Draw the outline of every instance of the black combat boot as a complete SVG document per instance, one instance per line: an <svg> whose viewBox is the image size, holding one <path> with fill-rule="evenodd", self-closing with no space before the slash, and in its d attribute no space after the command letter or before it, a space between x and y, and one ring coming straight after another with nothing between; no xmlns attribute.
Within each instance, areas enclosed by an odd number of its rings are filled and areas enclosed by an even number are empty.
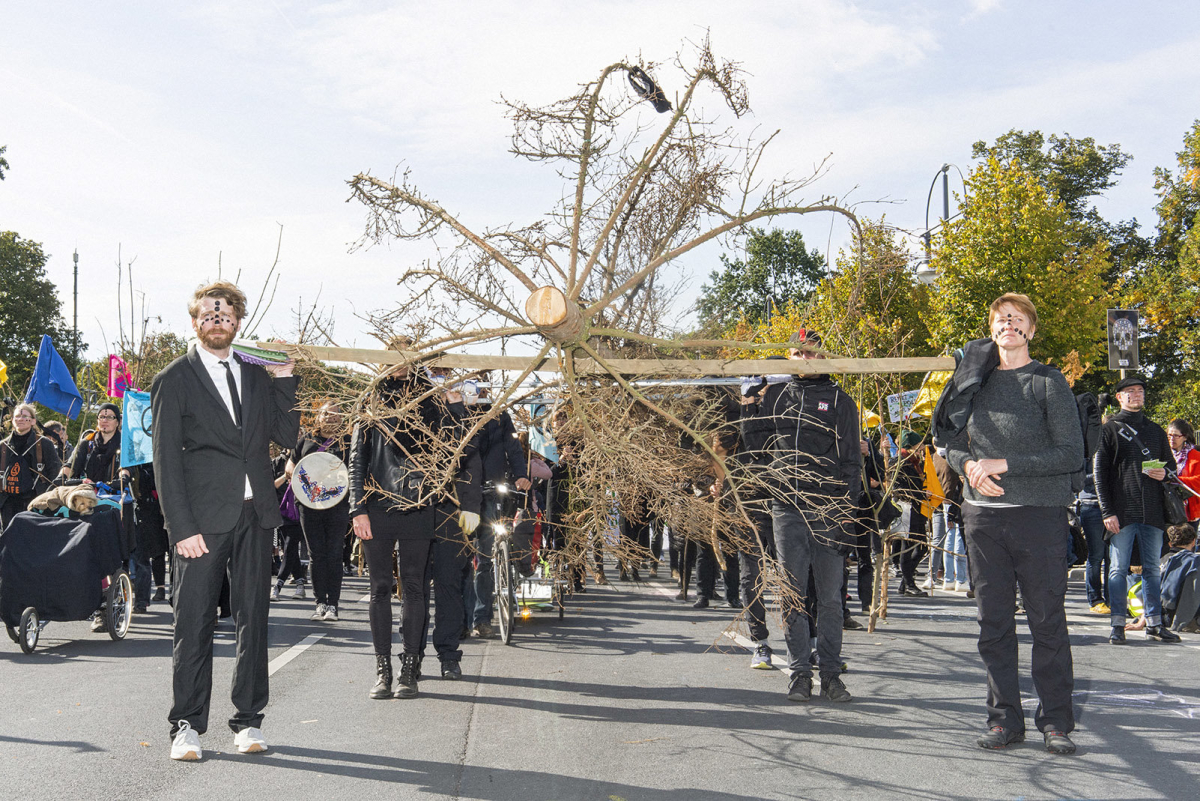
<svg viewBox="0 0 1200 801"><path fill-rule="evenodd" d="M376 700L389 699L393 696L391 687L393 676L391 659L390 655L377 655L377 681L371 690L369 697Z"/></svg>
<svg viewBox="0 0 1200 801"><path fill-rule="evenodd" d="M401 664L397 687L394 698L409 698L416 697L418 690L419 665L417 654L404 653L401 657Z"/></svg>

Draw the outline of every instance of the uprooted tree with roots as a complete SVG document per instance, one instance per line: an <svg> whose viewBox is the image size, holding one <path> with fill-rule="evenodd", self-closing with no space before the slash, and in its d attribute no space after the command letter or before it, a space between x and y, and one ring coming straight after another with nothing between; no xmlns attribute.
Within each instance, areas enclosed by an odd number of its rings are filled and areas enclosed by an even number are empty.
<svg viewBox="0 0 1200 801"><path fill-rule="evenodd" d="M469 379L491 366L505 368L506 380L492 380L492 400L454 430L424 431L429 448L420 457L429 496L451 486L461 455L488 420L512 410L527 422L551 428L562 452L571 491L562 553L576 569L591 569L595 555L608 553L623 563L647 558L643 543L611 536L614 508L636 523L653 517L687 540L716 543L723 538L757 551L744 499L769 497L780 485L732 458L728 433L736 428L736 387L665 381L683 376L741 375L729 367L729 348L757 352L787 348L785 343L673 338L668 314L678 289L665 269L671 262L713 240L742 234L757 220L823 212L843 216L858 234L858 220L846 204L834 197L803 198L824 167L800 177L766 178L758 173L771 138L742 137L720 120L751 111L738 65L717 60L706 41L677 57L671 67L640 61L613 62L571 96L541 108L504 100L514 127L511 152L530 161L549 163L565 181L565 191L544 218L525 225L480 230L417 187L407 169L388 181L363 173L349 181L352 194L369 211L363 245L399 240L430 240L437 246L437 259L406 270L399 283L410 292L400 307L370 316L377 337L396 353L386 361L413 370L458 368L451 381ZM422 399L444 391L435 381L382 408L375 388L388 366L373 376L355 373L324 384L323 402L331 385L353 423L421 429L415 410ZM462 348L497 342L505 349L517 343L535 352L526 358L467 356ZM775 362L783 374L829 372L805 362ZM554 419L538 421L524 413L535 395ZM850 281L846 303L855 308L859 282ZM830 513L849 521L851 499ZM676 80L683 86L671 99L665 89ZM774 478L786 477L786 466L776 465ZM722 112L703 108L715 99Z"/></svg>

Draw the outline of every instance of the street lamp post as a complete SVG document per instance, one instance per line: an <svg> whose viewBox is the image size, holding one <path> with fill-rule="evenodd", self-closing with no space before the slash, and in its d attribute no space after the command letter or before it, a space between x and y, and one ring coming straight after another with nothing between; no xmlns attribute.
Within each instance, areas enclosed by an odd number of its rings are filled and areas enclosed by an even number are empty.
<svg viewBox="0 0 1200 801"><path fill-rule="evenodd" d="M73 365L74 369L78 370L78 273L79 255L76 248L73 255L73 261L74 265L73 272L73 335L72 339L73 349Z"/></svg>
<svg viewBox="0 0 1200 801"><path fill-rule="evenodd" d="M932 254L931 249L932 229L929 224L929 213L934 189L940 176L942 183L943 215L940 225L945 225L951 218L949 204L948 170L955 165L945 163L935 175L928 192L925 213L925 231L922 237L925 248L925 255L918 265L916 271L918 281L925 284L932 284L936 279L936 271L930 266Z"/></svg>

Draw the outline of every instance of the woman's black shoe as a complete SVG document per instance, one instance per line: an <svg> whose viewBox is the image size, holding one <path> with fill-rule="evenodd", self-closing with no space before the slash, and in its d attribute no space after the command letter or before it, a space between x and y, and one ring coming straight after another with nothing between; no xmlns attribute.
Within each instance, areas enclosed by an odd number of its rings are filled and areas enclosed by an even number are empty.
<svg viewBox="0 0 1200 801"><path fill-rule="evenodd" d="M1123 626L1113 626L1109 638L1109 642L1114 645L1123 645L1127 644L1125 632Z"/></svg>
<svg viewBox="0 0 1200 801"><path fill-rule="evenodd" d="M441 675L443 679L452 680L458 680L462 678L462 672L459 662L455 661L443 661L441 664Z"/></svg>
<svg viewBox="0 0 1200 801"><path fill-rule="evenodd" d="M375 700L389 699L393 696L391 687L393 676L391 659L390 655L377 655L377 680L368 697Z"/></svg>
<svg viewBox="0 0 1200 801"><path fill-rule="evenodd" d="M416 654L404 653L401 658L401 666L396 690L394 694L394 698L412 698L418 694L418 658Z"/></svg>
<svg viewBox="0 0 1200 801"><path fill-rule="evenodd" d="M700 595L697 600L692 604L693 608L698 609L704 609L709 607L709 600L706 596Z"/></svg>

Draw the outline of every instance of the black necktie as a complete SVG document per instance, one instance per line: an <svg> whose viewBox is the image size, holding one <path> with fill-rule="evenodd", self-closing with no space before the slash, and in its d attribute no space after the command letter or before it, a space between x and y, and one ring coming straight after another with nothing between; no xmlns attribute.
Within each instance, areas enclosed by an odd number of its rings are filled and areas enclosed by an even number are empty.
<svg viewBox="0 0 1200 801"><path fill-rule="evenodd" d="M240 399L237 387L230 364L226 361L219 361L226 371L226 377L233 408L235 423L239 429L242 425L242 411Z"/></svg>

